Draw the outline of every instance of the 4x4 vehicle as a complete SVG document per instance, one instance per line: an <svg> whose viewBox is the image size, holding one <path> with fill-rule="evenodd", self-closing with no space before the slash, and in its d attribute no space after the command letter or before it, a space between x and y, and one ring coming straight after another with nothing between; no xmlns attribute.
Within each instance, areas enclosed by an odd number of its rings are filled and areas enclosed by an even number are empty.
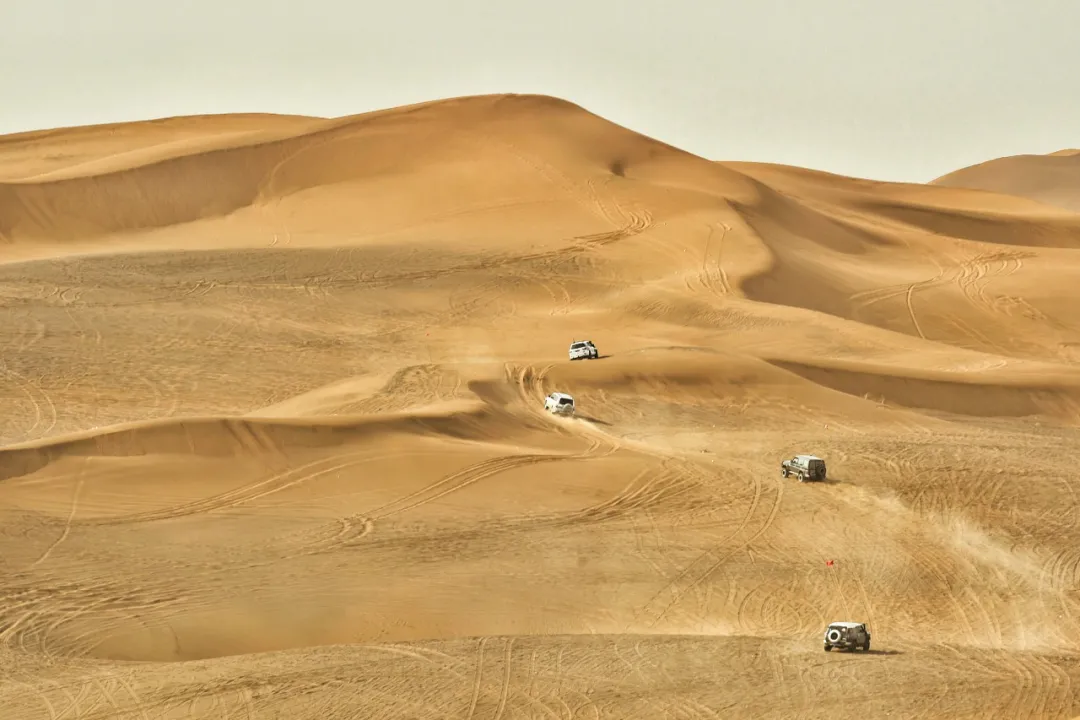
<svg viewBox="0 0 1080 720"><path fill-rule="evenodd" d="M571 361L581 359L594 359L598 358L598 350L591 340L584 340L582 341L574 341L570 346L568 354Z"/></svg>
<svg viewBox="0 0 1080 720"><path fill-rule="evenodd" d="M559 392L551 392L545 399L545 410L554 414L563 415L573 415L575 412L575 406L574 399L570 395Z"/></svg>
<svg viewBox="0 0 1080 720"><path fill-rule="evenodd" d="M870 650L871 634L864 623L840 621L831 623L826 629L824 636L824 650L827 652L834 648L839 648L844 650L853 651L860 648L864 651Z"/></svg>
<svg viewBox="0 0 1080 720"><path fill-rule="evenodd" d="M781 473L784 478L794 474L801 483L809 480L822 481L826 479L827 468L824 460L814 455L802 454L782 461L781 468Z"/></svg>

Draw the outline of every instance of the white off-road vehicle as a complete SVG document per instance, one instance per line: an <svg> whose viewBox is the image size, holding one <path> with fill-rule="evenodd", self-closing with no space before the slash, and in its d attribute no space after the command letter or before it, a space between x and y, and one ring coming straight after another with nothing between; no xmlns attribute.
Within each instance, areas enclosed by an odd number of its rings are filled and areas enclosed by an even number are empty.
<svg viewBox="0 0 1080 720"><path fill-rule="evenodd" d="M598 358L598 350L592 341L587 340L581 341L574 341L570 346L568 355L571 361L582 359L594 359Z"/></svg>
<svg viewBox="0 0 1080 720"><path fill-rule="evenodd" d="M865 651L870 650L871 634L864 623L842 621L832 623L826 628L824 636L824 650L828 652L835 648L851 651L858 649Z"/></svg>
<svg viewBox="0 0 1080 720"><path fill-rule="evenodd" d="M570 395L559 392L551 392L545 399L544 407L546 411L559 415L573 415L575 412L575 406L574 399Z"/></svg>

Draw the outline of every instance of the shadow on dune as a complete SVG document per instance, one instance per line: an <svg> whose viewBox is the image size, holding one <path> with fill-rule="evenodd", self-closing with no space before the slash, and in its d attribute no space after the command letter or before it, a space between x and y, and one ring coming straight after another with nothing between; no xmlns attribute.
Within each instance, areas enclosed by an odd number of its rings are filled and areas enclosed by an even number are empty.
<svg viewBox="0 0 1080 720"><path fill-rule="evenodd" d="M864 209L877 215L898 221L929 233L990 244L1020 247L1067 248L1074 249L1080 247L1080 220L1062 219L1047 220L1011 217L963 210L921 206L915 204L874 200L868 200L860 203Z"/></svg>
<svg viewBox="0 0 1080 720"><path fill-rule="evenodd" d="M816 384L850 395L872 400L879 400L898 406L952 414L983 417L1026 417L1042 415L1068 420L1075 420L1080 403L1080 382L1067 378L1042 377L1026 382L995 382L992 377L961 379L958 375L945 379L943 372L937 377L927 377L814 365L793 361L769 360L770 364L789 371Z"/></svg>
<svg viewBox="0 0 1080 720"><path fill-rule="evenodd" d="M291 449L336 447L367 439L397 435L425 435L467 440L504 439L521 429L508 414L490 406L483 406L448 412L393 414L359 417L336 417L293 419L206 418L147 422L7 448L0 452L0 481L29 475L65 457L130 457L154 455L197 455L207 457L232 457L242 454L252 454L270 458L279 457L283 448Z"/></svg>

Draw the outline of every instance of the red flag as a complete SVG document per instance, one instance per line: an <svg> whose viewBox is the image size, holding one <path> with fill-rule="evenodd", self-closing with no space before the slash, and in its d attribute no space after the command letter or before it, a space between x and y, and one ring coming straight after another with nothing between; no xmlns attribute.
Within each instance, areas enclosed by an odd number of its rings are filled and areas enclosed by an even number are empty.
<svg viewBox="0 0 1080 720"><path fill-rule="evenodd" d="M834 563L833 560L827 560L826 562L827 566L833 566Z"/></svg>

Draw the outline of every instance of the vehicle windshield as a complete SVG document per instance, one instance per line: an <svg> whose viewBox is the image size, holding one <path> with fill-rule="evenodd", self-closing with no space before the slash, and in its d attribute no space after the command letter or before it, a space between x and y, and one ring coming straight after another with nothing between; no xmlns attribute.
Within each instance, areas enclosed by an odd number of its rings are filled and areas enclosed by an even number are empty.
<svg viewBox="0 0 1080 720"><path fill-rule="evenodd" d="M573 349L580 349L586 347L586 343L575 343L570 347Z"/></svg>
<svg viewBox="0 0 1080 720"><path fill-rule="evenodd" d="M572 404L574 400L567 398L562 398L558 401L560 405L565 405Z"/></svg>

